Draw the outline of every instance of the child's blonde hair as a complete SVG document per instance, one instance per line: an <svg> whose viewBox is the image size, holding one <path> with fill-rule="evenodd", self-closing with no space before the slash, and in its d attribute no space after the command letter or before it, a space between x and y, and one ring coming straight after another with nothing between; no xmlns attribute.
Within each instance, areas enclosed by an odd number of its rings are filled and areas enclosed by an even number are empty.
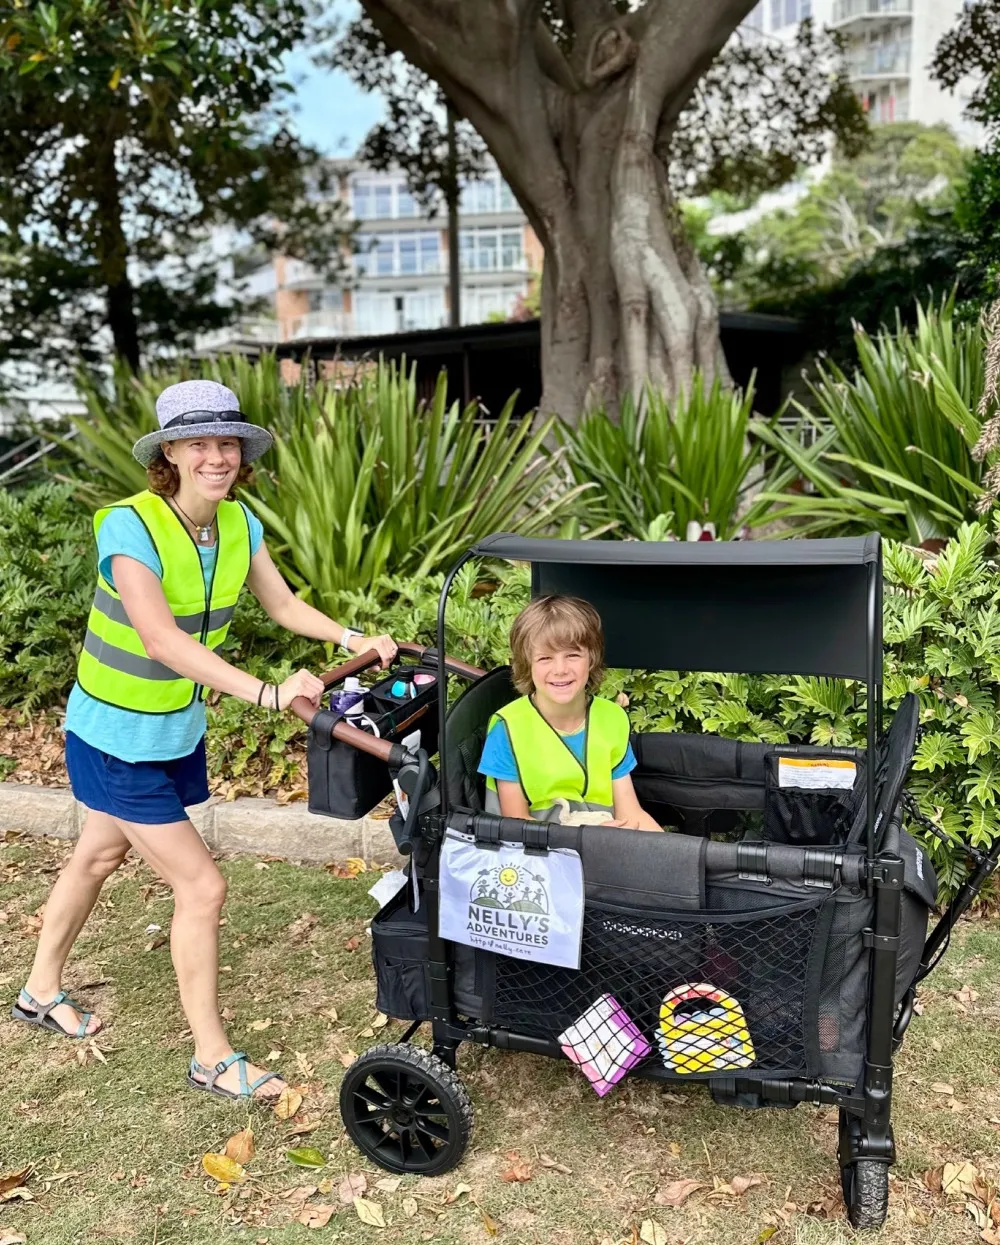
<svg viewBox="0 0 1000 1245"><path fill-rule="evenodd" d="M515 688L524 696L534 691L531 669L535 647L545 645L557 650L579 648L586 650L590 658L590 671L586 689L594 694L600 686L604 675L604 637L600 616L591 604L579 598L563 595L549 595L535 598L515 619L510 635L512 675Z"/></svg>

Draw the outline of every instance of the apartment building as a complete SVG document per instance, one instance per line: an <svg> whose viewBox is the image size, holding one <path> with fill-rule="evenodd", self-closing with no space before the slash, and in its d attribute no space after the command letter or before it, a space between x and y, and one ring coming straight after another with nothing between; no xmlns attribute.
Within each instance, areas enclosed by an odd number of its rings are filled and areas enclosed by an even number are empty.
<svg viewBox="0 0 1000 1245"><path fill-rule="evenodd" d="M197 344L204 351L322 337L360 337L446 326L450 321L448 269L447 216L443 206L431 216L413 198L401 172L377 172L356 161L334 161L337 190L357 225L353 253L347 257L344 279L333 285L306 263L278 255L248 278L253 293L273 303L274 319L261 319L207 336ZM489 166L480 178L465 185L461 193L459 242L461 279L460 314L463 325L509 315L542 265L542 250L517 202L495 166Z"/></svg>
<svg viewBox="0 0 1000 1245"><path fill-rule="evenodd" d="M838 32L843 37L849 78L872 123L907 121L949 125L961 139L975 141L976 129L962 117L969 91L946 92L930 76L929 67L939 40L958 20L965 0L761 0L745 21L746 29L791 41L799 22L811 17L816 24Z"/></svg>

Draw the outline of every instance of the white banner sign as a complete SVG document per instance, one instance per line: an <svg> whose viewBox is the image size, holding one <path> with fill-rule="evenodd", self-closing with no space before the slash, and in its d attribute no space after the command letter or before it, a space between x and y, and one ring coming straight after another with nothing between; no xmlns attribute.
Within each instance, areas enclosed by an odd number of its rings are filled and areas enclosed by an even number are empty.
<svg viewBox="0 0 1000 1245"><path fill-rule="evenodd" d="M444 938L498 954L576 969L580 966L584 894L582 862L576 852L559 848L543 854L527 854L520 845L502 844L497 848L479 846L472 840L448 831L440 856L439 934Z"/></svg>

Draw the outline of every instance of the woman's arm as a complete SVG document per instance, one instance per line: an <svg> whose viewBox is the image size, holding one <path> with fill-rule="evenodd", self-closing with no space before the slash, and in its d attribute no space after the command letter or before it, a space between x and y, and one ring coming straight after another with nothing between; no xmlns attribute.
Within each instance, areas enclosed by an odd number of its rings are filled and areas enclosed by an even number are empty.
<svg viewBox="0 0 1000 1245"><path fill-rule="evenodd" d="M267 614L278 624L299 635L340 645L345 627L295 596L275 566L263 541L252 559L247 583ZM353 636L348 645L355 654L372 648L378 652L383 667L389 665L396 652L396 645L387 634L371 637Z"/></svg>
<svg viewBox="0 0 1000 1245"><path fill-rule="evenodd" d="M612 781L612 788L615 818L615 824L628 828L655 831L659 831L663 828L643 809L637 798L631 776L627 774Z"/></svg>
<svg viewBox="0 0 1000 1245"><path fill-rule="evenodd" d="M233 666L177 626L164 595L160 578L142 563L125 555L114 555L111 560L114 583L132 625L138 634L149 657L194 682L256 704L261 691L261 680ZM322 682L308 671L301 670L295 673L281 685L280 708L287 708L294 696L303 695L317 706L324 689Z"/></svg>

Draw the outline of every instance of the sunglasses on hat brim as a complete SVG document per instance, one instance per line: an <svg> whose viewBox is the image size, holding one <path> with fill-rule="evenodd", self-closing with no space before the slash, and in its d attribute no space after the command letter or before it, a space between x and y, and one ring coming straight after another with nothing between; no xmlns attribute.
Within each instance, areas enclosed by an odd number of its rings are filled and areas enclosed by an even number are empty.
<svg viewBox="0 0 1000 1245"><path fill-rule="evenodd" d="M228 411L190 411L174 417L161 427L162 432L175 427L181 427L209 423L237 423L248 422L247 417L244 413L236 410Z"/></svg>

